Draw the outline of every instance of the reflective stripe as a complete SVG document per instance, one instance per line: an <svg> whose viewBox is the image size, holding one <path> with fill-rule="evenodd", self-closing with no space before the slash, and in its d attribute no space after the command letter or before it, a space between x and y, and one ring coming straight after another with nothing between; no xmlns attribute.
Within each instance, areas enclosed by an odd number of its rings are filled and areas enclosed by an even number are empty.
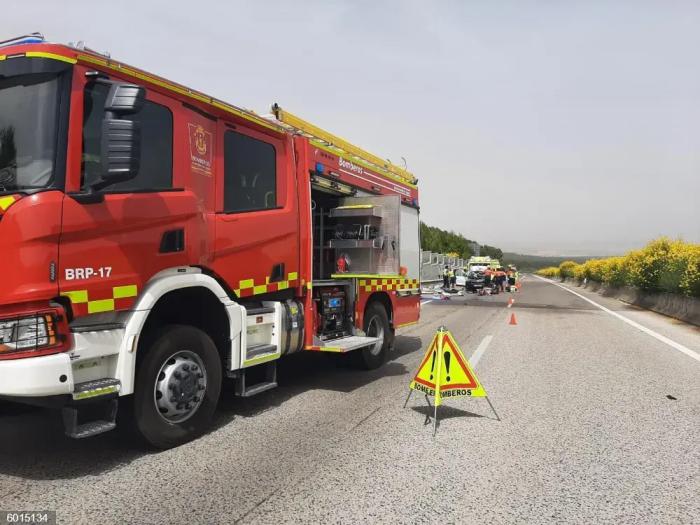
<svg viewBox="0 0 700 525"><path fill-rule="evenodd" d="M105 300L88 301L88 313L90 314L106 312L115 310L115 304L114 299L103 299Z"/></svg>
<svg viewBox="0 0 700 525"><path fill-rule="evenodd" d="M137 285L127 285L125 286L119 286L113 288L113 298L116 299L135 297L137 296Z"/></svg>
<svg viewBox="0 0 700 525"><path fill-rule="evenodd" d="M14 196L7 196L9 197L4 197L0 198L0 210L5 211L17 200Z"/></svg>
<svg viewBox="0 0 700 525"><path fill-rule="evenodd" d="M239 283L239 288L242 289L252 288L255 286L254 281L254 279L247 279L245 280L241 280Z"/></svg>
<svg viewBox="0 0 700 525"><path fill-rule="evenodd" d="M286 131L285 128L273 121L268 120L251 111L244 110L192 90L183 86L178 85L153 76L139 70L137 70L115 61L102 59L91 55L79 54L78 59L82 62L86 62L104 67L120 73L126 74L168 90L204 103L212 105L217 108L271 130L282 132Z"/></svg>
<svg viewBox="0 0 700 525"><path fill-rule="evenodd" d="M344 274L332 274L331 277L334 278L346 279L349 278L370 279L374 278L389 279L405 280L405 278L399 275L391 275L369 274L364 274L346 273Z"/></svg>
<svg viewBox="0 0 700 525"><path fill-rule="evenodd" d="M71 58L56 54L45 52L31 51L25 53L26 58L27 57L45 58L49 59L56 60L72 64L78 63L76 59Z"/></svg>
<svg viewBox="0 0 700 525"><path fill-rule="evenodd" d="M239 297L248 297L253 295L257 295L274 292L287 289L292 288L298 285L298 272L289 272L286 280L278 281L271 281L271 276L266 276L264 280L264 284L256 284L255 279L245 279L239 281L239 288L234 290L235 294Z"/></svg>
<svg viewBox="0 0 700 525"><path fill-rule="evenodd" d="M79 400L97 397L114 393L119 393L120 388L117 384L109 386L83 392L73 393L72 397L75 400Z"/></svg>
<svg viewBox="0 0 700 525"><path fill-rule="evenodd" d="M82 304L88 302L88 294L87 290L79 290L75 291L71 291L63 292L61 295L69 298L73 304Z"/></svg>
<svg viewBox="0 0 700 525"><path fill-rule="evenodd" d="M360 291L368 292L381 291L394 291L419 290L420 288L418 279L395 278L386 278L384 279L360 279L358 283Z"/></svg>
<svg viewBox="0 0 700 525"><path fill-rule="evenodd" d="M129 301L123 301L137 297L138 293L138 289L137 285L123 285L112 287L112 298L96 299L90 300L90 295L89 290L74 290L61 292L61 296L68 297L74 308L74 314L79 315L92 314L113 311L117 310L117 300L122 300L120 310L131 306Z"/></svg>
<svg viewBox="0 0 700 525"><path fill-rule="evenodd" d="M260 364L278 359L282 356L279 354L274 354L272 355L265 355L249 359L243 362L243 366L245 367L253 365Z"/></svg>
<svg viewBox="0 0 700 525"><path fill-rule="evenodd" d="M311 346L307 346L306 345L305 350L314 351L329 352L342 353L343 349L339 347L329 347Z"/></svg>

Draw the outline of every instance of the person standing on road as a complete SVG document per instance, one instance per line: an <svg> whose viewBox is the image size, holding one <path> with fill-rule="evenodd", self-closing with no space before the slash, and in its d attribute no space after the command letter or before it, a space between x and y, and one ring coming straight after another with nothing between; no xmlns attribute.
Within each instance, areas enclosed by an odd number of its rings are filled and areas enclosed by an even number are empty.
<svg viewBox="0 0 700 525"><path fill-rule="evenodd" d="M515 286L516 280L516 273L512 267L510 267L508 271L507 277L508 279L508 286L509 290L513 287Z"/></svg>
<svg viewBox="0 0 700 525"><path fill-rule="evenodd" d="M492 279L492 271L490 267L487 267L484 271L483 276L484 274L484 288L486 288L490 287Z"/></svg>
<svg viewBox="0 0 700 525"><path fill-rule="evenodd" d="M446 264L443 270L443 289L448 289L449 287L449 269L447 265Z"/></svg>
<svg viewBox="0 0 700 525"><path fill-rule="evenodd" d="M502 267L499 267L496 272L495 277L495 283L497 287L498 287L500 292L504 292L505 290L506 273Z"/></svg>
<svg viewBox="0 0 700 525"><path fill-rule="evenodd" d="M456 284L456 272L454 267L452 267L450 271L450 288L453 289L455 288Z"/></svg>

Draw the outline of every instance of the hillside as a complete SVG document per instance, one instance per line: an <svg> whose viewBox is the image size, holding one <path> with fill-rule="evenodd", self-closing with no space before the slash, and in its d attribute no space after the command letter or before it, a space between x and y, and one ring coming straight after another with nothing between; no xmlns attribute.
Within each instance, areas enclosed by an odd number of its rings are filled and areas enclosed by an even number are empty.
<svg viewBox="0 0 700 525"><path fill-rule="evenodd" d="M565 261L573 261L577 263L584 263L586 260L595 259L595 256L584 256L568 257L564 256L560 257L540 256L512 253L507 252L503 254L503 262L506 264L514 264L520 271L534 271L547 267L558 266Z"/></svg>
<svg viewBox="0 0 700 525"><path fill-rule="evenodd" d="M438 253L453 253L462 258L468 258L474 255L474 245L478 245L480 255L485 256L487 255L500 260L504 253L498 248L487 245L482 245L474 241L467 239L463 235L429 226L421 222L420 226L421 240L421 249Z"/></svg>

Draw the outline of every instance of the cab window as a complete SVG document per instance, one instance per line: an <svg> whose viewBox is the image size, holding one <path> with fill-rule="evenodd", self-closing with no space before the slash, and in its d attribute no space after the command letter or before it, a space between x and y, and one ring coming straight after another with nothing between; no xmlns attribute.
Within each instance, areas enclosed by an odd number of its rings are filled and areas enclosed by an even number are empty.
<svg viewBox="0 0 700 525"><path fill-rule="evenodd" d="M231 213L270 209L277 207L276 169L276 148L271 144L234 131L227 131L224 136L224 212Z"/></svg>
<svg viewBox="0 0 700 525"><path fill-rule="evenodd" d="M141 125L141 152L139 172L134 179L107 187L107 192L157 191L172 188L173 142L173 115L167 107L147 100L143 108L138 113L121 117L127 120L139 121ZM93 83L86 86L84 100L83 145L81 186L84 191L101 177L101 139L102 121L104 117L104 106L109 89L107 84Z"/></svg>

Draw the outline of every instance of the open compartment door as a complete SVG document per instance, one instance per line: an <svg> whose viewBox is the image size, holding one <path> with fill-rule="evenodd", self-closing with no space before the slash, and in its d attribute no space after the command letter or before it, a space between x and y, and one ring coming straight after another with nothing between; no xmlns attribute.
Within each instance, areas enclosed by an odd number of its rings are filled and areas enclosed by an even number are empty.
<svg viewBox="0 0 700 525"><path fill-rule="evenodd" d="M346 197L339 200L339 206L329 211L334 224L333 236L329 241L329 246L334 249L336 258L346 257L347 263L346 272L352 274L385 275L399 275L401 247L400 226L400 211L401 205L399 196L376 196Z"/></svg>
<svg viewBox="0 0 700 525"><path fill-rule="evenodd" d="M419 212L418 208L402 205L400 207L400 225L399 229L400 245L400 266L406 269L406 278L420 281L420 233Z"/></svg>

